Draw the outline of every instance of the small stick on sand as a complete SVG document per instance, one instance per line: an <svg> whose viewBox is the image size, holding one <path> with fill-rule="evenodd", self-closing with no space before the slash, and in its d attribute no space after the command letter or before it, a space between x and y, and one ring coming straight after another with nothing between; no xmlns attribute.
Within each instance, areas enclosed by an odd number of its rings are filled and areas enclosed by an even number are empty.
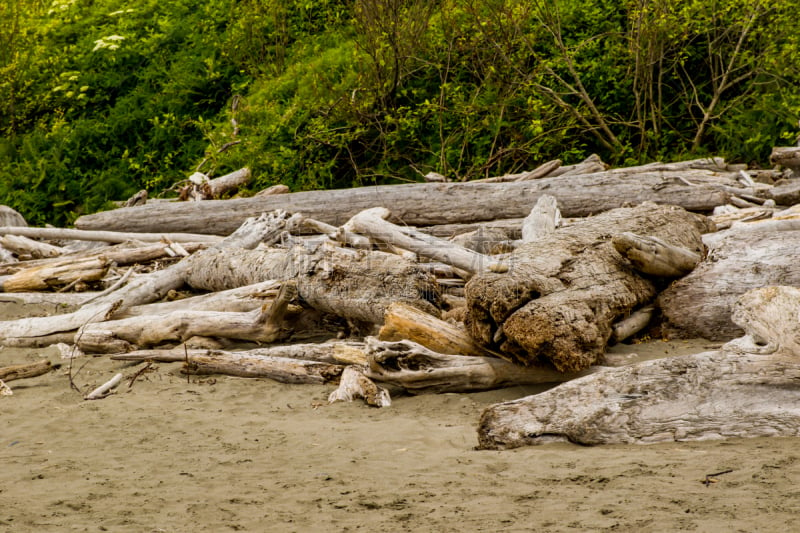
<svg viewBox="0 0 800 533"><path fill-rule="evenodd" d="M84 400L92 400L101 399L109 395L111 390L117 386L121 381L123 377L122 373L117 373L113 378L91 392L85 396Z"/></svg>

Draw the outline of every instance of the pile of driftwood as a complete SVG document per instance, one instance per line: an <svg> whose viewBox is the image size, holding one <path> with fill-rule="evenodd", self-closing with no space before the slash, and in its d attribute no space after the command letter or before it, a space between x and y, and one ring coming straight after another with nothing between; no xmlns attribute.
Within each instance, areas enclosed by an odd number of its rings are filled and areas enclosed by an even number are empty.
<svg viewBox="0 0 800 533"><path fill-rule="evenodd" d="M246 169L216 180L195 176L180 190L185 202L149 201L142 192L120 209L80 217L75 229L31 228L10 209L0 212L0 302L49 304L48 314L0 322L0 345L22 347L60 345L70 354L107 354L115 360L181 362L185 373L266 377L288 383L339 383L330 401L364 398L370 405L389 406L391 394L476 391L513 385L566 382L546 392L486 409L479 427L480 446L498 448L561 440L590 444L800 434L800 334L796 333L800 298L800 224L800 183L789 169L749 170L717 158L609 170L596 156L569 168L554 160L530 172L465 183L449 183L434 175L425 183L294 193L275 188L250 198L213 200L250 178ZM643 332L673 338L699 337L727 342L719 351L612 367L605 348ZM102 397L115 383L86 396Z"/></svg>

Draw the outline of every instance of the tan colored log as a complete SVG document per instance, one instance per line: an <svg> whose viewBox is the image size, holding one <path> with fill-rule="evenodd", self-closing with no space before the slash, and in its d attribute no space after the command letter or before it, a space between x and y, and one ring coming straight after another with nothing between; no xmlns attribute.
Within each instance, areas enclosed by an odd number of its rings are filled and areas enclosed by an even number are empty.
<svg viewBox="0 0 800 533"><path fill-rule="evenodd" d="M478 430L480 448L499 449L566 441L582 444L648 443L749 437L800 436L800 345L797 334L797 314L800 309L800 290L792 287L767 287L746 293L735 306L734 319L747 336L726 345L719 351L648 361L624 367L605 370L558 386L540 394L492 406L483 413Z"/></svg>
<svg viewBox="0 0 800 533"><path fill-rule="evenodd" d="M528 385L559 382L575 378L593 371L588 369L582 373L562 373L546 367L522 367L494 357L485 357L439 354L413 342L404 340L392 342L380 341L374 338L367 338L367 356L369 364L366 375L377 382L386 383L402 388L411 394L480 391L512 386Z"/></svg>
<svg viewBox="0 0 800 533"><path fill-rule="evenodd" d="M204 375L213 374L222 374L241 377L256 378L268 378L282 383L303 384L323 384L337 379L341 374L344 367L332 364L277 357L250 355L242 355L230 352L220 353L211 351L205 354L191 356L182 369L183 373Z"/></svg>
<svg viewBox="0 0 800 533"><path fill-rule="evenodd" d="M23 236L7 234L0 236L0 246L23 258L32 258L34 259L56 257L66 252L63 248L46 243L27 238Z"/></svg>
<svg viewBox="0 0 800 533"><path fill-rule="evenodd" d="M576 371L594 364L603 353L615 322L635 309L650 302L658 292L651 278L640 275L614 249L610 236L627 231L650 234L672 244L695 250L703 249L699 231L706 226L704 218L677 207L646 203L637 207L616 209L558 229L551 235L521 246L509 255L510 271L504 274L486 273L474 276L466 285L467 309L466 325L471 336L480 344L520 364L535 364L541 360L549 361L562 371Z"/></svg>
<svg viewBox="0 0 800 533"><path fill-rule="evenodd" d="M376 385L373 381L368 378L360 368L353 366L346 366L341 376L339 387L329 395L328 402L333 403L339 401L351 402L355 399L360 398L364 399L368 405L376 407L388 407L392 404L389 392L385 389Z"/></svg>
<svg viewBox="0 0 800 533"><path fill-rule="evenodd" d="M487 355L486 351L475 343L465 330L428 314L407 304L397 302L390 305L386 311L383 325L378 334L378 339L384 341L410 340L438 353L447 354L474 355Z"/></svg>
<svg viewBox="0 0 800 533"><path fill-rule="evenodd" d="M6 226L0 228L0 235L20 235L32 238L55 240L73 240L96 241L115 243L120 243L132 240L136 240L144 242L158 242L165 239L175 242L218 242L222 239L216 236L207 234L165 233L156 232L150 233L105 231L86 231L77 229L59 228L42 228ZM141 209L142 207L130 208L133 209ZM157 227L156 223L153 227Z"/></svg>
<svg viewBox="0 0 800 533"><path fill-rule="evenodd" d="M124 287L89 304L74 312L62 315L43 317L34 317L11 321L0 321L0 343L9 338L37 337L75 330L87 323L98 322L112 318L115 313L132 306L150 302L162 298L168 291L178 289L184 284L187 273L192 267L193 263L206 252L224 249L253 248L263 241L268 241L279 236L284 230L289 220L288 216L284 211L248 220L238 230L222 241L163 270L139 277Z"/></svg>
<svg viewBox="0 0 800 533"><path fill-rule="evenodd" d="M0 274L12 274L28 268L41 267L51 267L63 265L92 258L105 257L108 261L113 262L120 266L148 262L167 257L173 257L168 252L175 243L171 245L166 243L144 244L129 241L121 244L67 254L55 258L24 261L10 265L0 265ZM186 243L180 246L188 253L192 253L198 250L206 248L210 244L202 243Z"/></svg>
<svg viewBox="0 0 800 533"><path fill-rule="evenodd" d="M149 232L156 231L226 234L238 227L245 218L275 209L285 209L334 225L340 225L364 209L383 207L390 209L394 217L392 221L414 226L475 222L526 216L539 196L546 193L557 198L563 217L587 216L625 205L645 201L682 206L687 209L704 212L711 211L715 206L729 203L730 194L719 187L726 185L739 189L735 178L701 170L687 170L671 172L645 172L627 175L604 172L567 178L551 177L530 181L495 184L489 183L426 183L374 186L342 190L310 191L268 197L161 204L157 203L82 216L75 222L78 228L88 230L100 229Z"/></svg>
<svg viewBox="0 0 800 533"><path fill-rule="evenodd" d="M413 229L400 227L386 220L391 214L387 209L378 207L366 210L353 217L347 225L355 232L404 249L420 255L455 267L469 273L475 273L489 270L500 271L505 267L499 262L485 255L468 250L452 242L437 238Z"/></svg>
<svg viewBox="0 0 800 533"><path fill-rule="evenodd" d="M7 292L25 292L58 288L79 281L88 282L101 280L107 272L110 262L102 256L74 261L62 262L52 267L48 266L36 267L23 270L5 278L2 282L2 291Z"/></svg>
<svg viewBox="0 0 800 533"><path fill-rule="evenodd" d="M290 192L290 188L288 186L281 184L277 184L257 192L254 196L256 197L273 196L273 195L286 194Z"/></svg>
<svg viewBox="0 0 800 533"><path fill-rule="evenodd" d="M700 254L682 247L669 244L658 237L650 236L642 236L629 232L624 232L613 237L612 241L614 248L639 271L645 274L662 277L680 277L690 272L698 265L702 258Z"/></svg>
<svg viewBox="0 0 800 533"><path fill-rule="evenodd" d="M7 381L36 377L47 373L54 369L53 365L48 360L33 363L0 367L0 380Z"/></svg>
<svg viewBox="0 0 800 533"><path fill-rule="evenodd" d="M553 233L559 225L561 217L557 204L557 200L551 195L545 194L540 197L528 216L522 221L522 242L525 243L531 242L539 238Z"/></svg>
<svg viewBox="0 0 800 533"><path fill-rule="evenodd" d="M182 342L195 336L210 337L219 337L268 343L274 342L286 333L283 322L289 302L296 297L296 288L292 282L283 283L279 293L269 306L246 313L201 311L178 311L165 315L144 315L123 319L88 324L79 329L75 337L75 344L86 353L119 353L172 341Z"/></svg>

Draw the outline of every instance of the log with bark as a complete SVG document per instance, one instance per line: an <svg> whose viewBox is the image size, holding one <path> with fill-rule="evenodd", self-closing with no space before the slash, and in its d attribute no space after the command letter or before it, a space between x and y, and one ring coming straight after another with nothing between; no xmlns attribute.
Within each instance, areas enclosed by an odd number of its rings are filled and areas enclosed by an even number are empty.
<svg viewBox="0 0 800 533"><path fill-rule="evenodd" d="M662 334L670 338L689 338L702 337L710 340L727 341L740 335L742 330L731 319L731 309L737 298L749 290L767 285L800 285L800 223L795 230L775 231L776 225L772 222L798 223L794 220L780 221L765 220L741 225L737 224L722 234L711 234L720 237L710 248L707 259L688 275L672 284L659 295L657 303L662 315Z"/></svg>
<svg viewBox="0 0 800 533"><path fill-rule="evenodd" d="M705 218L678 208L645 203L635 208L622 208L610 211L560 229L535 241L522 245L509 256L510 272L501 274L489 273L477 275L466 285L468 330L476 341L517 363L526 364L550 362L560 371L576 371L589 367L601 356L611 335L613 322L655 299L658 288L653 278L639 274L614 248L611 237L627 231L659 238L667 243L700 253L703 249L700 234L707 227Z"/></svg>
<svg viewBox="0 0 800 533"><path fill-rule="evenodd" d="M377 207L389 208L395 218L391 221L411 225L427 225L474 222L526 216L538 198L545 193L556 197L563 217L586 216L628 204L646 201L680 206L693 211L708 212L717 206L729 203L730 190L741 191L734 173L724 175L702 170L687 169L678 171L612 172L543 178L538 180L508 183L425 183L375 186L350 189L300 192L270 197L178 203L152 204L81 216L75 226L84 230L120 230L136 232L170 231L225 235L236 229L246 218L279 208L302 214L329 224L340 225L362 210Z"/></svg>
<svg viewBox="0 0 800 533"><path fill-rule="evenodd" d="M485 449L504 449L522 446L567 441L585 445L623 443L648 443L729 438L778 436L800 436L800 347L796 319L800 306L800 289L792 287L768 287L748 292L739 299L734 309L733 320L746 332L746 336L727 344L717 351L644 362L624 367L604 370L558 386L546 392L490 407L482 415L478 432L479 446Z"/></svg>

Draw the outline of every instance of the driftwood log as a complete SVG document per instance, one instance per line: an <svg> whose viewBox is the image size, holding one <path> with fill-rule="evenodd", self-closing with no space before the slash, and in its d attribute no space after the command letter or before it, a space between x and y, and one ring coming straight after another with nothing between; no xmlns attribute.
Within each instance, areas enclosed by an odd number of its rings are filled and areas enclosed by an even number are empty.
<svg viewBox="0 0 800 533"><path fill-rule="evenodd" d="M339 365L320 362L270 356L209 351L203 354L197 354L190 357L185 361L182 371L187 374L198 374L202 375L219 374L253 378L268 378L282 383L307 384L322 384L337 379L345 368Z"/></svg>
<svg viewBox="0 0 800 533"><path fill-rule="evenodd" d="M586 216L625 205L651 201L662 204L678 205L692 211L710 212L715 206L729 204L730 194L727 189L742 190L736 180L736 173L722 175L707 171L687 169L678 171L612 172L545 178L538 180L507 183L429 183L390 185L337 190L299 192L283 195L241 199L175 203L157 203L82 216L76 220L76 227L85 230L114 230L134 232L170 231L225 235L233 231L247 218L276 209L283 209L338 226L359 212L374 207L384 207L391 210L396 222L416 226L484 221L527 216L532 206L543 193L556 197L562 215L566 217Z"/></svg>
<svg viewBox="0 0 800 533"><path fill-rule="evenodd" d="M452 355L436 353L416 343L406 340L390 342L367 337L366 345L368 364L367 376L377 382L390 384L399 387L412 394L454 392L472 392L512 386L562 382L589 373L594 369L586 370L582 373L562 373L546 367L523 367L495 357Z"/></svg>
<svg viewBox="0 0 800 533"><path fill-rule="evenodd" d="M783 285L800 286L800 221L777 221L767 220L742 224L737 223L712 245L707 258L690 274L675 282L660 294L657 300L663 318L662 327L663 334L672 338L688 338L701 337L711 340L726 341L741 335L742 329L731 320L731 309L737 298L749 290L768 285ZM774 222L798 223L797 228L786 231L776 231Z"/></svg>
<svg viewBox="0 0 800 533"><path fill-rule="evenodd" d="M640 443L768 436L800 436L800 342L796 319L800 306L800 289L792 287L767 287L748 292L734 305L733 319L748 335L727 344L719 351L643 362L625 367L609 369L563 384L543 393L490 407L483 413L478 431L480 448L497 449L564 441L582 444Z"/></svg>
<svg viewBox="0 0 800 533"><path fill-rule="evenodd" d="M232 250L240 248L253 248L263 241L270 242L281 235L290 219L284 211L248 220L235 232L223 240L163 270L139 277L124 287L97 299L73 312L61 315L25 318L17 320L0 322L0 344L12 343L18 346L27 339L34 343L36 338L76 330L88 323L99 322L113 318L115 314L134 305L144 304L160 299L171 290L176 290L184 284L186 275L195 261L202 260L203 253L218 251L222 249Z"/></svg>
<svg viewBox="0 0 800 533"><path fill-rule="evenodd" d="M386 310L391 303L398 301L409 303L430 313L438 314L440 296L434 277L416 264L395 255L374 251L352 250L331 246L321 246L310 249L303 246L295 246L289 250L283 249L231 250L204 253L204 258L195 261L185 280L193 288L215 291L247 285L265 280L295 280L302 301L317 310L357 321L381 324Z"/></svg>
<svg viewBox="0 0 800 533"><path fill-rule="evenodd" d="M616 251L611 241L613 236L627 232L656 237L667 243L700 253L702 249L701 230L706 228L705 218L679 208L646 203L634 208L620 208L577 222L518 248L508 258L512 270L502 274L488 273L477 275L466 285L468 330L477 342L521 364L551 363L560 371L576 371L589 367L601 356L612 333L612 324L655 298L658 289L652 278L641 275Z"/></svg>

